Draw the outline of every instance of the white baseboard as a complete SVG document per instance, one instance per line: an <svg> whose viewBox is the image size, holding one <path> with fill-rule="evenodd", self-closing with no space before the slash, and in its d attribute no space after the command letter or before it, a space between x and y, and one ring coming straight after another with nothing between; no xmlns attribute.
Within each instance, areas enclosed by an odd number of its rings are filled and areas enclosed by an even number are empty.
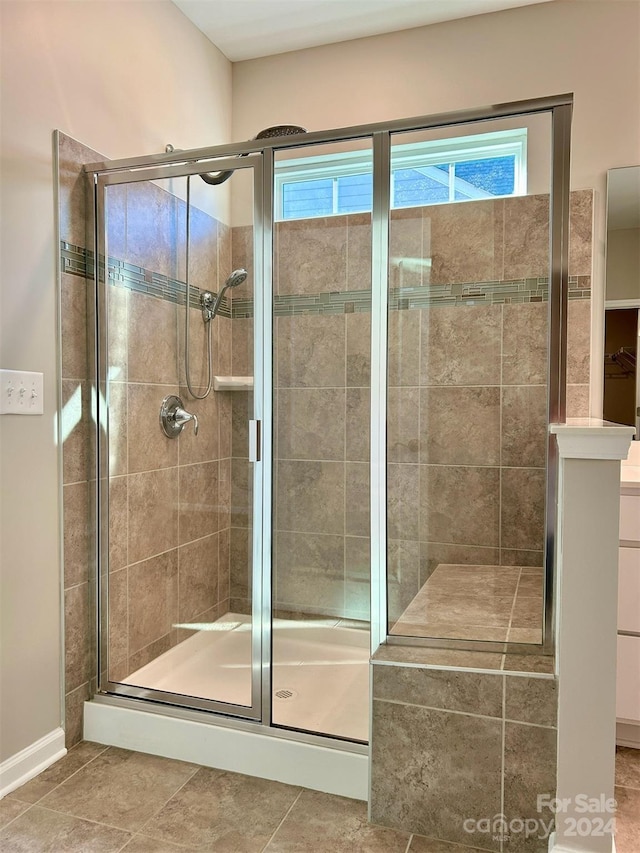
<svg viewBox="0 0 640 853"><path fill-rule="evenodd" d="M549 838L549 853L581 853L580 848L574 847L568 847L556 844L556 833L552 832ZM615 837L611 837L610 842L610 848L608 853L616 853ZM591 853L591 851L586 851L586 847L585 849L586 853Z"/></svg>
<svg viewBox="0 0 640 853"><path fill-rule="evenodd" d="M236 772L366 801L368 797L368 779L369 757L366 753L298 741L265 733L258 727L253 731L134 709L97 701L89 701L84 704L84 736L86 740L194 763L214 768Z"/></svg>
<svg viewBox="0 0 640 853"><path fill-rule="evenodd" d="M67 751L65 747L65 735L62 728L57 728L40 739L0 764L0 799L27 782L65 755Z"/></svg>
<svg viewBox="0 0 640 853"><path fill-rule="evenodd" d="M616 727L616 741L617 745L640 749L640 724L617 722Z"/></svg>

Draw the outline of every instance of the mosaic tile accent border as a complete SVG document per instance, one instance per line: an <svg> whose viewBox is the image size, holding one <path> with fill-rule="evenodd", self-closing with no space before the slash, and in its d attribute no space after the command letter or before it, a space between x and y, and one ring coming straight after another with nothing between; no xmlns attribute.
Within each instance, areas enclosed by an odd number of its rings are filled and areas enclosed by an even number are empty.
<svg viewBox="0 0 640 853"><path fill-rule="evenodd" d="M391 310L398 310L427 307L431 305L515 304L548 301L549 291L549 277L541 277L502 281L473 282L436 285L428 285L412 288L397 288L390 291L389 306ZM591 295L591 280L589 276L569 276L569 299L589 299Z"/></svg>
<svg viewBox="0 0 640 853"><path fill-rule="evenodd" d="M506 281L473 282L397 288L390 289L389 310L418 309L433 306L461 306L528 303L548 301L549 282L547 276ZM315 315L336 315L354 313L366 313L371 311L371 289L296 295L274 296L274 316ZM111 257L108 266L109 280L111 284L179 304L184 304L185 283ZM83 248L61 241L61 265L63 273L86 277L93 274L94 254ZM253 317L253 300L240 298L229 300L224 297L219 314L232 319ZM589 276L569 276L569 300L589 299L591 295L591 280ZM200 308L200 289L192 285L190 303L191 307Z"/></svg>
<svg viewBox="0 0 640 853"><path fill-rule="evenodd" d="M285 316L314 314L331 315L353 313L369 313L371 309L371 290L365 290L334 292L325 292L312 295L290 295L274 297L274 316ZM232 305L232 317L253 317L253 299L234 299Z"/></svg>
<svg viewBox="0 0 640 853"><path fill-rule="evenodd" d="M114 286L121 287L181 305L185 305L185 293L186 283L114 258L109 258L108 267L109 282ZM94 253L81 247L61 241L61 269L63 273L79 276L85 278L93 276L94 266ZM200 289L193 284L190 289L190 306L200 310ZM231 302L224 296L219 311L220 316L231 318ZM100 256L100 280L104 282L104 258Z"/></svg>

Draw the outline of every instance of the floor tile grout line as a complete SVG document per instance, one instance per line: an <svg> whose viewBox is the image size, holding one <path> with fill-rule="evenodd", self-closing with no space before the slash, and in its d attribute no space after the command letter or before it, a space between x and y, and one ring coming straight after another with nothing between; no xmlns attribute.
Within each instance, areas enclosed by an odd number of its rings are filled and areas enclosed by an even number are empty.
<svg viewBox="0 0 640 853"><path fill-rule="evenodd" d="M142 830L132 832L132 837L127 841L127 845L136 838L141 838L150 841L167 843L174 846L179 850L193 851L193 846L185 845L179 842L174 841L166 842L162 839L156 838L148 833L143 832ZM126 844L125 847L120 850L126 849ZM121 851L117 852L121 853Z"/></svg>
<svg viewBox="0 0 640 853"><path fill-rule="evenodd" d="M278 831L282 827L292 810L295 806L300 798L305 789L301 788L296 797L280 822L269 839L266 844L262 849L262 852L267 851L269 846L274 839Z"/></svg>
<svg viewBox="0 0 640 853"><path fill-rule="evenodd" d="M640 782L637 786L628 784L622 784L616 781L615 786L615 787L619 787L635 791L640 791Z"/></svg>
<svg viewBox="0 0 640 853"><path fill-rule="evenodd" d="M0 828L0 841L2 835L8 827L25 814L33 808L35 804L27 804L23 801L19 801L14 799L11 801L24 803L28 807L14 817Z"/></svg>
<svg viewBox="0 0 640 853"><path fill-rule="evenodd" d="M159 815L159 814L168 804L194 777L203 767L203 765L194 765L194 770L189 776L163 803L159 808L155 810L151 816L135 831L135 834L141 833L150 822ZM172 761L176 759L167 759Z"/></svg>
<svg viewBox="0 0 640 853"><path fill-rule="evenodd" d="M107 745L99 752L80 767L56 785L49 791L40 797L40 799L30 804L31 806L39 804L47 797L54 792L61 786L71 779L105 753L110 747ZM37 779L43 774L39 774L33 779ZM73 750L68 750L67 755L69 755ZM29 780L25 785L34 780ZM46 773L45 769L42 773ZM56 809L50 809L54 811Z"/></svg>
<svg viewBox="0 0 640 853"><path fill-rule="evenodd" d="M9 792L3 796L0 802L13 801L19 802L25 805L33 805L36 803L29 803L27 800L21 799L15 795L15 791L20 790L20 788L17 788L13 791ZM35 776L34 779L39 777ZM28 784L26 781L24 784Z"/></svg>
<svg viewBox="0 0 640 853"><path fill-rule="evenodd" d="M49 812L71 818L98 826L103 827L122 832L129 833L132 837L135 833L135 831L130 829L126 829L120 826L99 821L83 816L78 815L71 812L63 811L59 809L54 809L49 806L43 805L40 801L32 807L41 808Z"/></svg>
<svg viewBox="0 0 640 853"><path fill-rule="evenodd" d="M85 765L70 776L59 785L34 804L53 812L66 815L92 823L105 826L122 831L129 832L133 835L141 831L142 826L135 830L128 829L118 826L78 815L71 812L67 812L60 809L56 809L43 803L43 800L87 766L100 756L104 754L107 750L116 747L107 747L101 753ZM149 819L150 820L157 815L160 810L165 806L174 795L185 786L202 767L196 764L194 771L189 777L163 804ZM164 760L174 761L174 759L166 759ZM147 821L142 825L146 827ZM145 755L148 753L140 753Z"/></svg>
<svg viewBox="0 0 640 853"><path fill-rule="evenodd" d="M125 841L121 847L115 852L117 853L121 853L125 850L132 840L136 837L135 834L131 834L131 836L127 839Z"/></svg>

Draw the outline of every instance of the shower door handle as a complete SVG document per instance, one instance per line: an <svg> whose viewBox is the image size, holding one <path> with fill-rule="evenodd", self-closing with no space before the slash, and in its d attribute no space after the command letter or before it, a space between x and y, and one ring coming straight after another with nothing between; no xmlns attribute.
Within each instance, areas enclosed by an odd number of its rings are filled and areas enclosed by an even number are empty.
<svg viewBox="0 0 640 853"><path fill-rule="evenodd" d="M249 462L261 462L261 450L260 446L261 438L261 420L249 420Z"/></svg>

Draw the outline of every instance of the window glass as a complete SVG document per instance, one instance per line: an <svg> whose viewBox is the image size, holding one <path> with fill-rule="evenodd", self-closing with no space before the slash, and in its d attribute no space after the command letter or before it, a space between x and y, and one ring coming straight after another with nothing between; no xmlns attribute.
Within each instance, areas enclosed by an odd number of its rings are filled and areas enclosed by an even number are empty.
<svg viewBox="0 0 640 853"><path fill-rule="evenodd" d="M300 219L318 216L328 215L335 212L333 202L333 179L324 179L284 183L282 189L282 219Z"/></svg>
<svg viewBox="0 0 640 853"><path fill-rule="evenodd" d="M443 203L449 201L449 165L441 165L415 169L393 169L392 180L393 191L392 208L410 207L431 204Z"/></svg>
<svg viewBox="0 0 640 853"><path fill-rule="evenodd" d="M510 195L514 194L515 176L515 155L510 156L489 158L459 162L455 164L455 177L477 188L484 190L491 195Z"/></svg>
<svg viewBox="0 0 640 853"><path fill-rule="evenodd" d="M511 195L526 194L526 151L527 129L520 129L396 146L391 178L391 208L402 208ZM277 163L275 192L281 219L299 219L370 211L372 207L372 167L370 154L360 156L360 151L351 151Z"/></svg>
<svg viewBox="0 0 640 853"><path fill-rule="evenodd" d="M337 178L337 213L348 213L368 211L372 209L373 182L371 173L364 173Z"/></svg>

